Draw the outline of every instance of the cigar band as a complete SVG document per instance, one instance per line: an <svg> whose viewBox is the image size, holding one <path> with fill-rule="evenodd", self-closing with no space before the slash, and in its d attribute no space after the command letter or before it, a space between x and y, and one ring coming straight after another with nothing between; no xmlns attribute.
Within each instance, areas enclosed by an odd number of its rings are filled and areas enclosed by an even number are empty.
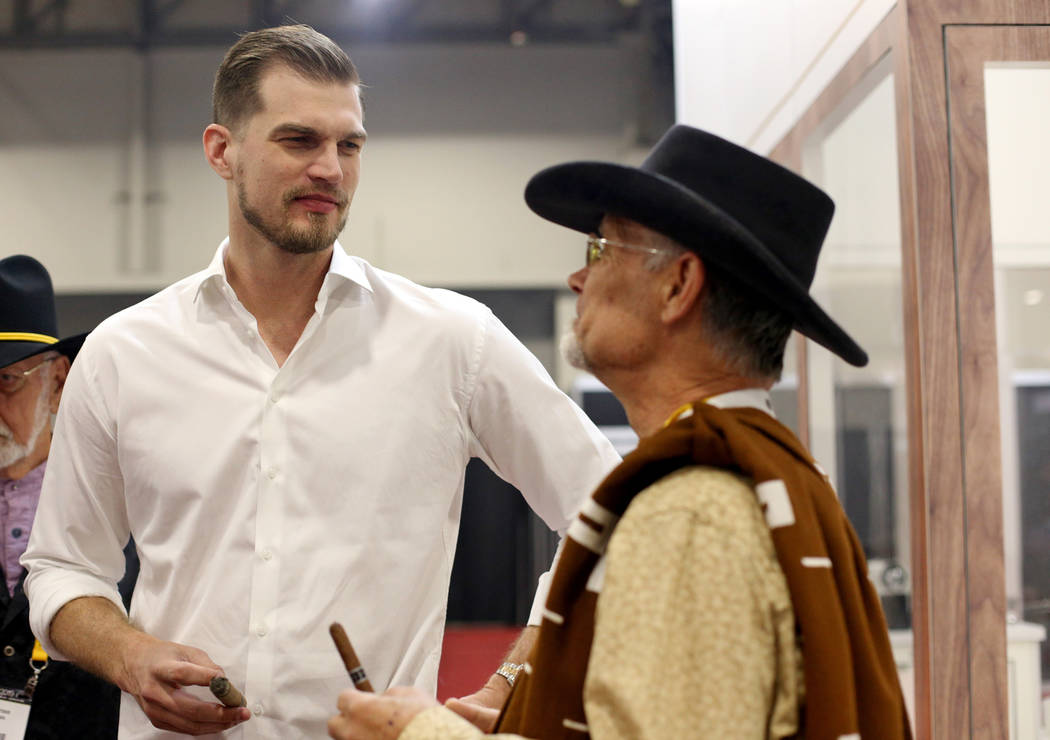
<svg viewBox="0 0 1050 740"><path fill-rule="evenodd" d="M350 672L350 676L352 681L356 685L368 680L365 672L363 668L357 667Z"/></svg>

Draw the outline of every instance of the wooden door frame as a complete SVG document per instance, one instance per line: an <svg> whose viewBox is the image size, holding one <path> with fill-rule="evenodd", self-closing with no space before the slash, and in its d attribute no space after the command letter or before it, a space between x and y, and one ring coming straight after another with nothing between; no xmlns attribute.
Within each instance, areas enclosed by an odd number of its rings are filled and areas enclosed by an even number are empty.
<svg viewBox="0 0 1050 740"><path fill-rule="evenodd" d="M911 126L909 117L907 52L905 14L899 4L893 8L771 153L773 159L801 173L805 141L828 124L829 119L854 97L858 86L887 58L894 77L902 254L901 292L905 361L908 459L909 519L912 561L909 565L912 587L915 698L913 724L918 738L931 738L931 662L929 571L925 483L922 427L923 411L920 389L920 335L916 251L915 179L912 158ZM804 443L809 444L807 362L804 339L799 336L799 432ZM959 615L953 615L952 619L964 622Z"/></svg>

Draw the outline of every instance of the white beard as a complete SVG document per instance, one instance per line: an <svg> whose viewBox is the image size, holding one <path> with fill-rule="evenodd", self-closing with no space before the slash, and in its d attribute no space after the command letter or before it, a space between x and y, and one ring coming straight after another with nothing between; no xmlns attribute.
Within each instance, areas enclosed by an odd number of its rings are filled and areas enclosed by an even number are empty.
<svg viewBox="0 0 1050 740"><path fill-rule="evenodd" d="M584 353L574 330L570 329L563 334L559 343L561 354L572 367L590 372L591 367Z"/></svg>
<svg viewBox="0 0 1050 740"><path fill-rule="evenodd" d="M43 387L39 393L35 411L33 431L25 445L15 442L11 430L0 420L0 471L26 458L35 447L41 435L49 426L50 419L48 395Z"/></svg>

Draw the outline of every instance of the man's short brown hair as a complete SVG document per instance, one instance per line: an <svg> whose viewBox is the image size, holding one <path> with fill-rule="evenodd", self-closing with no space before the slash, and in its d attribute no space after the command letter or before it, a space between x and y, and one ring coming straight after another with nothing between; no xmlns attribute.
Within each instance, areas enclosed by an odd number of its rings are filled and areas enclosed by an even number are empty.
<svg viewBox="0 0 1050 740"><path fill-rule="evenodd" d="M213 122L234 130L262 108L262 102L259 95L259 83L264 71L273 65L283 65L310 81L352 84L360 84L356 68L348 55L329 38L306 25L288 25L253 31L242 36L227 52L217 72L213 89Z"/></svg>

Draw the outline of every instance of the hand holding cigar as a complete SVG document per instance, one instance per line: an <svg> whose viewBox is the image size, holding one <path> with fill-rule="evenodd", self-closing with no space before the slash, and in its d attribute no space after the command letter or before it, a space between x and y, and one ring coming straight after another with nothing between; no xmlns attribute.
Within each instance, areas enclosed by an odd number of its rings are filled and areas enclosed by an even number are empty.
<svg viewBox="0 0 1050 740"><path fill-rule="evenodd" d="M360 691L370 692L374 691L356 655L345 631L341 624L335 622L330 625L330 633L338 651L354 685Z"/></svg>

